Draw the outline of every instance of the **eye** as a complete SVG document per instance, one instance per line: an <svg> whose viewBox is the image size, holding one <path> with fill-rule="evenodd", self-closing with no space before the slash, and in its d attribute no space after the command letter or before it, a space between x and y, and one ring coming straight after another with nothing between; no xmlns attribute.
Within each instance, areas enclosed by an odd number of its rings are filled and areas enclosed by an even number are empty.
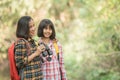
<svg viewBox="0 0 120 80"><path fill-rule="evenodd" d="M36 25L34 24L29 26L31 27L30 28L34 27Z"/></svg>

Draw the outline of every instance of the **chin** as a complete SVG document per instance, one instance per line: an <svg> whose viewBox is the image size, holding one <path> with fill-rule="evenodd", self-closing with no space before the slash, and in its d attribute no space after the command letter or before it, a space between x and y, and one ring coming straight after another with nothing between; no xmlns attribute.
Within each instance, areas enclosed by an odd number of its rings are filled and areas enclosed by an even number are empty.
<svg viewBox="0 0 120 80"><path fill-rule="evenodd" d="M51 36L45 36L45 38L49 38Z"/></svg>
<svg viewBox="0 0 120 80"><path fill-rule="evenodd" d="M36 34L31 34L31 38L32 37Z"/></svg>
<svg viewBox="0 0 120 80"><path fill-rule="evenodd" d="M46 35L43 37L49 38L51 36Z"/></svg>

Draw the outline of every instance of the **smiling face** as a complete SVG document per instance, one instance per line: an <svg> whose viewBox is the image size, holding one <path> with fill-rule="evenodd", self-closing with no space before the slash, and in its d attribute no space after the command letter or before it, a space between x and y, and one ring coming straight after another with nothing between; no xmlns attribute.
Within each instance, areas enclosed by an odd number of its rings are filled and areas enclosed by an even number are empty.
<svg viewBox="0 0 120 80"><path fill-rule="evenodd" d="M53 23L51 23L53 22L48 19L43 19L40 23L38 27L38 29L37 33L38 37L43 37L48 38L52 40L55 39L55 35L56 35Z"/></svg>
<svg viewBox="0 0 120 80"><path fill-rule="evenodd" d="M35 34L35 30L34 21L31 19L29 23L29 33L30 37L33 37Z"/></svg>
<svg viewBox="0 0 120 80"><path fill-rule="evenodd" d="M50 37L52 34L52 30L50 26L49 25L43 29L43 34L45 38L50 38Z"/></svg>

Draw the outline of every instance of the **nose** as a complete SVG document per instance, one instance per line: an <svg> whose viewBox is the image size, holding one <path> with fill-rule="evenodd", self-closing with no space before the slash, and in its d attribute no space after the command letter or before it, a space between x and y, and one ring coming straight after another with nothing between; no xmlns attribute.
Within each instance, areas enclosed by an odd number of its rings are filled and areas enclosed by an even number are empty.
<svg viewBox="0 0 120 80"><path fill-rule="evenodd" d="M50 32L50 31L49 27L46 31L49 32Z"/></svg>
<svg viewBox="0 0 120 80"><path fill-rule="evenodd" d="M35 30L35 27L33 25L32 30Z"/></svg>

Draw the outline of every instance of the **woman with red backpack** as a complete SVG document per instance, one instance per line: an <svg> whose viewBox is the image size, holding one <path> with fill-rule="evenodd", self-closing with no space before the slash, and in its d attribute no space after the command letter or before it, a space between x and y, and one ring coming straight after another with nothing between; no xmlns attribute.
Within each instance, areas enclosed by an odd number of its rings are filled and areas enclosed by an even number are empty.
<svg viewBox="0 0 120 80"><path fill-rule="evenodd" d="M41 45L37 47L37 45L35 43L34 39L31 38L34 36L35 32L34 22L32 18L29 16L24 16L20 18L17 25L16 35L19 40L15 43L15 50L14 48L15 56L15 61L18 72L20 76L20 80L41 80L43 79L43 75L41 69L41 60L39 56L45 49L44 45Z"/></svg>

